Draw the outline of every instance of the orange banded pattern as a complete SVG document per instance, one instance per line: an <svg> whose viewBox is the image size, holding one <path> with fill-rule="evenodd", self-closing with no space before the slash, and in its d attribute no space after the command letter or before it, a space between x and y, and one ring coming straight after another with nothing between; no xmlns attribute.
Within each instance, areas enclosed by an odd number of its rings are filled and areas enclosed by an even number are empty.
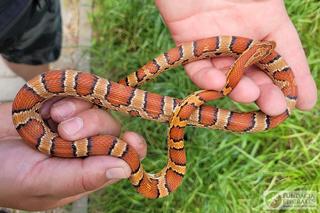
<svg viewBox="0 0 320 213"><path fill-rule="evenodd" d="M186 171L186 156L184 148L184 127L188 125L216 129L220 129L238 132L260 132L275 127L287 118L294 107L297 97L297 91L292 71L282 57L274 51L275 46L274 42L255 41L247 38L228 36L219 36L182 44L157 57L142 67L136 72L132 73L118 83L112 82L94 75L71 70L59 70L47 72L32 79L19 91L13 103L13 122L19 134L30 146L48 155L60 157L80 157L96 155L108 155L120 158L127 162L132 171L130 181L140 194L149 198L165 197L179 186ZM48 127L39 114L39 109L44 101L55 96L70 96L79 97L102 107L157 121L162 122L168 122L169 126L167 142L168 146L168 161L166 166L159 172L155 174L148 174L144 169L135 150L125 142L113 136L105 135L99 135L75 141L66 141ZM154 78L169 68L210 57L220 57L222 56L231 56L237 58L227 74L227 82L222 92L202 90L194 93L183 100L148 92L135 88L145 82ZM235 112L204 105L206 101L215 99L228 95L240 80L246 68L255 64L268 74L273 81L282 91L286 97L287 105L286 112L278 116L270 117L260 111L243 113Z"/></svg>

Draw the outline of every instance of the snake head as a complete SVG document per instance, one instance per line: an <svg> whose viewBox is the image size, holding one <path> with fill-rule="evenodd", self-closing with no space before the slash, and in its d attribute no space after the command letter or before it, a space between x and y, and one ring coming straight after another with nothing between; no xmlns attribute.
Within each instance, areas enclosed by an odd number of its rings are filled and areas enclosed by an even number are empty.
<svg viewBox="0 0 320 213"><path fill-rule="evenodd" d="M263 41L261 42L256 44L257 48L257 53L256 51L257 57L259 57L264 58L272 53L272 52L275 48L276 47L276 43L273 41Z"/></svg>
<svg viewBox="0 0 320 213"><path fill-rule="evenodd" d="M251 50L253 54L251 56L247 61L245 67L248 67L258 62L266 57L271 54L274 50L276 46L276 43L273 41L262 41L253 45L249 50L250 52Z"/></svg>

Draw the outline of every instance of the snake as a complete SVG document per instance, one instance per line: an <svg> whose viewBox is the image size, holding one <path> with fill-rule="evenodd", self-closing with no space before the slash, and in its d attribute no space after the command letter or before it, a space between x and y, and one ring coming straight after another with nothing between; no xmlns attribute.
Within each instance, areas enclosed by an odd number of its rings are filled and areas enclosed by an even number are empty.
<svg viewBox="0 0 320 213"><path fill-rule="evenodd" d="M142 196L153 199L166 196L176 190L181 183L186 173L186 155L184 145L184 127L191 126L212 129L217 129L240 133L249 132L259 132L274 128L284 121L291 113L295 106L298 94L293 72L282 56L275 51L275 41L262 41L236 36L216 36L183 43L171 49L148 62L135 72L130 74L116 83L92 74L75 70L52 70L41 74L26 83L17 94L12 105L12 114L13 122L17 131L25 142L33 148L49 156L67 158L85 157L96 155L107 155L119 158L125 161L131 169L130 182ZM55 131L50 128L40 114L40 108L44 102L55 96L72 96L88 101L101 108L108 110L114 110L143 118L160 122L168 123L167 142L167 154L168 158L166 166L155 174L147 173L144 169L134 148L120 138L109 135L98 135L74 141L66 141ZM209 90L200 90L195 92L183 99L179 99L142 90L137 87L159 75L169 69L195 61L214 57L232 57L236 59L227 72L226 84L221 91ZM257 66L270 77L274 84L280 88L285 97L287 108L282 114L275 116L268 116L260 110L249 112L235 112L204 104L208 101L221 98L231 93L242 77L246 69L251 66Z"/></svg>

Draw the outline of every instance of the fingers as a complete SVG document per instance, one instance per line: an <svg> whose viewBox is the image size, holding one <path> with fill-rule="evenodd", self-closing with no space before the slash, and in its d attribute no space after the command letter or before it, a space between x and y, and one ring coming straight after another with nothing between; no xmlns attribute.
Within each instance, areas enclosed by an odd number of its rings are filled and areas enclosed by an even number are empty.
<svg viewBox="0 0 320 213"><path fill-rule="evenodd" d="M286 103L285 99L282 92L279 87L278 87L273 84L263 84L259 86L260 88L260 96L257 100L256 102L262 111L271 116L275 116L280 114L284 112L287 106Z"/></svg>
<svg viewBox="0 0 320 213"><path fill-rule="evenodd" d="M226 80L226 76L219 70L214 67L210 60L202 60L200 61L196 61L189 64L186 64L185 67L187 73L191 80L199 87L203 89L221 90L225 84Z"/></svg>
<svg viewBox="0 0 320 213"><path fill-rule="evenodd" d="M268 76L263 72L256 69L250 69L242 78L238 84L232 92L231 91L230 97L234 100L241 103L245 103L256 102L261 111L262 111L268 115L273 116L278 115L282 113L286 110L286 101L284 96L280 88L276 86Z"/></svg>
<svg viewBox="0 0 320 213"><path fill-rule="evenodd" d="M241 103L249 103L255 101L261 110L268 115L273 116L278 115L282 113L286 110L286 103L285 98L280 88L273 84L270 78L265 74L260 71L255 70L255 71L247 74L247 76L243 76L239 83L229 96L234 100Z"/></svg>
<svg viewBox="0 0 320 213"><path fill-rule="evenodd" d="M128 131L126 132L125 132L122 138L122 139L135 148L138 153L141 160L145 158L147 151L147 146L146 142L142 136L134 132Z"/></svg>
<svg viewBox="0 0 320 213"><path fill-rule="evenodd" d="M61 137L67 140L75 140L83 138L90 136L101 134L115 135L115 136L119 135L120 131L120 124L114 119L113 119L111 115L102 110L93 108L84 111L77 114L73 117L63 121L58 125L58 131Z"/></svg>
<svg viewBox="0 0 320 213"><path fill-rule="evenodd" d="M111 157L106 164L106 170L105 175L101 177L101 181L100 184L96 181L96 177L94 176L87 177L83 183L85 191L91 191L114 183L120 180L121 179L129 178L131 174L131 170L129 166L122 160L117 158ZM127 132L123 135L122 139L128 143L130 145L136 150L138 154L140 159L142 159L146 156L147 146L147 145L143 137L138 134L134 132ZM88 163L88 167L91 167L92 162L85 162ZM89 174L85 172L84 175L85 175Z"/></svg>
<svg viewBox="0 0 320 213"><path fill-rule="evenodd" d="M100 188L113 183L130 176L131 170L127 163L121 159L108 156L93 156L84 160L76 159L69 160L53 159L56 164L64 164L57 166L51 166L51 168L64 168L55 174L48 172L51 178L53 174L55 180L64 180L57 185L52 187L49 194L63 198L66 197L77 196L69 199L76 199L78 194L86 193ZM75 98L65 98L61 100L55 100L51 102L50 113L52 119L58 122L58 132L65 140L74 140L100 134L119 135L120 129L119 123L113 119L110 115L103 110L92 108L91 104ZM145 157L147 149L146 143L142 137L136 133L132 132L126 132L123 136L123 140L135 148L141 160ZM66 187L70 185L73 187Z"/></svg>
<svg viewBox="0 0 320 213"><path fill-rule="evenodd" d="M251 69L246 74L247 77L251 79L252 83L253 81L259 89L260 93L258 98L255 100L257 105L258 105L261 110L268 115L273 116L279 115L285 111L287 106L286 105L286 101L284 96L282 92L279 87L277 87L267 75L263 72L259 70Z"/></svg>
<svg viewBox="0 0 320 213"><path fill-rule="evenodd" d="M90 109L93 105L91 103L77 98L64 98L64 99L57 102L52 105L50 112L51 118L57 122L61 122L65 120L69 119L73 117L77 114L86 110Z"/></svg>
<svg viewBox="0 0 320 213"><path fill-rule="evenodd" d="M245 74L229 96L232 100L242 103L248 103L255 102L263 112L271 116L275 116L283 113L286 109L286 104L284 96L279 88L273 84L272 80L264 73L256 68L251 67L247 70ZM208 89L221 90L225 83L225 74L222 70L226 71L235 60L228 58L218 58L210 61L206 60L196 62L186 65L187 74L188 74L193 82L203 89Z"/></svg>
<svg viewBox="0 0 320 213"><path fill-rule="evenodd" d="M127 163L121 159L108 156L101 157L95 156L83 160L77 159L68 160L52 159L55 164L64 164L57 166L49 166L52 168L63 168L58 173L47 172L50 176L46 178L54 177L55 181L61 179L61 184L52 187L50 194L61 197L68 197L88 192L113 183L119 180L130 176L131 170ZM49 107L43 109L44 115L48 111L52 119L58 123L58 131L60 136L67 140L74 140L100 134L119 135L120 129L119 123L113 119L110 115L103 110L92 108L92 104L86 102L75 98L66 98L62 99L54 99L47 103ZM123 139L136 150L141 160L145 157L147 149L146 143L142 137L136 133L132 132L127 132L123 135ZM73 187L66 187L70 185Z"/></svg>
<svg viewBox="0 0 320 213"><path fill-rule="evenodd" d="M50 118L51 115L50 114L51 106L56 102L64 98L62 97L55 97L53 98L52 98L46 101L45 102L42 106L40 110L40 113L43 118L46 119Z"/></svg>
<svg viewBox="0 0 320 213"><path fill-rule="evenodd" d="M42 109L42 114L44 117L51 117L54 121L58 123L57 129L61 137L67 140L75 140L95 135L102 134L107 134L116 136L119 135L120 129L120 125L111 115L107 113L103 110L92 108L92 104L86 101L81 100L76 98L69 97L67 98L55 98L48 101ZM48 116L48 112L50 112Z"/></svg>
<svg viewBox="0 0 320 213"><path fill-rule="evenodd" d="M59 199L61 199L93 191L116 182L122 179L128 178L131 174L131 170L127 163L121 159L108 156L93 156L83 159L68 159L52 158L42 161L34 166L32 172L28 174L28 179L23 181L30 184L33 192L36 191L33 196L42 197L49 197ZM136 133L128 132L124 134L123 139L135 149L142 160L146 153L146 144L143 138Z"/></svg>
<svg viewBox="0 0 320 213"><path fill-rule="evenodd" d="M277 46L276 50L282 55L292 69L294 73L298 89L298 93L297 108L304 110L308 110L312 108L315 104L317 99L317 92L315 83L311 75L304 51L297 32L295 28L289 19L288 22L284 24L275 31L268 36L266 40L273 40L277 42Z"/></svg>
<svg viewBox="0 0 320 213"><path fill-rule="evenodd" d="M243 76L236 87L233 90L230 94L229 97L235 101L242 103L249 103L253 102L259 98L260 94L260 89L254 81L253 81L249 78L245 76Z"/></svg>
<svg viewBox="0 0 320 213"><path fill-rule="evenodd" d="M35 197L40 197L63 198L72 196L97 189L106 184L109 180L114 179L118 180L130 177L131 170L128 165L123 160L108 156L92 156L85 159L68 159L52 158L37 164L33 169L31 174L26 178L28 178L24 184L29 186L25 193L29 193L28 191L32 191ZM51 182L55 184L50 184Z"/></svg>
<svg viewBox="0 0 320 213"><path fill-rule="evenodd" d="M100 171L100 167L98 170L94 168L93 164L97 164L96 159L90 160L92 157L89 158L85 159L85 161L82 168L83 170L81 181L82 188L86 191L90 191L99 189L102 187L107 186L116 182L122 179L129 178L131 174L131 170L129 166L122 160L118 158L110 157L102 157L108 159L104 161L104 165L99 163L100 166L105 168ZM140 159L143 159L146 155L147 145L143 137L138 134L134 132L126 132L122 138L125 141L130 145L136 150L138 154ZM100 178L94 175L95 171L100 174Z"/></svg>

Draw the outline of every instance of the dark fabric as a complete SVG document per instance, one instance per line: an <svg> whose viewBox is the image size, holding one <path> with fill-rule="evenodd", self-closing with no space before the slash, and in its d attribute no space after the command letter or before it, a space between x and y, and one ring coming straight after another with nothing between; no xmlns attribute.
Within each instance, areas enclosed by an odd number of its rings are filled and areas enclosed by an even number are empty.
<svg viewBox="0 0 320 213"><path fill-rule="evenodd" d="M6 34L9 29L14 24L16 20L20 19L21 17L32 3L32 0L0 0L1 1L0 6L0 39L2 35Z"/></svg>
<svg viewBox="0 0 320 213"><path fill-rule="evenodd" d="M59 57L61 49L62 31L60 4L59 0L33 0L29 6L25 10L18 20L16 20L13 26L8 29L6 34L0 37L0 54L7 60L11 62L35 65L46 64L56 60Z"/></svg>
<svg viewBox="0 0 320 213"><path fill-rule="evenodd" d="M9 6L7 5L13 2L13 0L1 0L0 3L0 13Z"/></svg>

